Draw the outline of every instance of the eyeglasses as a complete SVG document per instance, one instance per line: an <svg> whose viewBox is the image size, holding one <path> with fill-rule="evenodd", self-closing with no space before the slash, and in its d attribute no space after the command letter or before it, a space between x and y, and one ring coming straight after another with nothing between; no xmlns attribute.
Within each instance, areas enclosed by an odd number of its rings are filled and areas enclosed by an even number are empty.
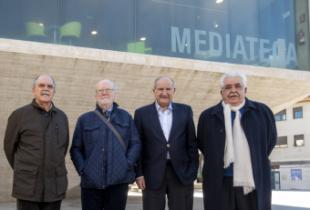
<svg viewBox="0 0 310 210"><path fill-rule="evenodd" d="M175 90L172 88L156 88L155 91L162 92L166 91L167 92L172 92Z"/></svg>
<svg viewBox="0 0 310 210"><path fill-rule="evenodd" d="M110 93L114 91L114 89L100 89L95 91L97 92L95 93L99 94L106 93Z"/></svg>
<svg viewBox="0 0 310 210"><path fill-rule="evenodd" d="M38 87L43 89L44 88L50 89L54 89L54 86L52 84L48 84L40 83L37 85Z"/></svg>
<svg viewBox="0 0 310 210"><path fill-rule="evenodd" d="M233 84L225 85L222 89L225 91L230 91L234 89L238 91L239 91L243 89L243 86L241 84L237 83L238 84Z"/></svg>

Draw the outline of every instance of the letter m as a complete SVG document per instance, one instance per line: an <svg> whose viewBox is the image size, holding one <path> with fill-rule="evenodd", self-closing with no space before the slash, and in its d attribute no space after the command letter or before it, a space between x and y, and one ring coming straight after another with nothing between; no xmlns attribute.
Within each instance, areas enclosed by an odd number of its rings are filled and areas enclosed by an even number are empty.
<svg viewBox="0 0 310 210"><path fill-rule="evenodd" d="M180 36L180 32L178 27L171 26L171 48L172 52L175 52L184 53L186 47L186 53L189 54L191 53L191 44L190 33L190 29L188 28L184 28L182 33Z"/></svg>

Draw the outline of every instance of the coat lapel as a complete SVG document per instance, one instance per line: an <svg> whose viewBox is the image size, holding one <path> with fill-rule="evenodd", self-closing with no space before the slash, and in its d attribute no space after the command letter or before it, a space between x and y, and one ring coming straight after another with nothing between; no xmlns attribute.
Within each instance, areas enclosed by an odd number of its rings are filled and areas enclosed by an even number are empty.
<svg viewBox="0 0 310 210"><path fill-rule="evenodd" d="M212 114L214 114L224 125L224 119L223 108L221 102L220 103L216 105L215 109L214 109Z"/></svg>

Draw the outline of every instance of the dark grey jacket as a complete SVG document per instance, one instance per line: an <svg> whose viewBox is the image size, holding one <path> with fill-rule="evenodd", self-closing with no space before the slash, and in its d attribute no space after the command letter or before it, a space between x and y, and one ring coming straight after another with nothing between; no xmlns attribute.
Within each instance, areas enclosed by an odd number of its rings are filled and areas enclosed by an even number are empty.
<svg viewBox="0 0 310 210"><path fill-rule="evenodd" d="M65 165L65 156L67 151L69 140L68 121L66 115L60 110L53 105L49 112L42 110L33 99L31 104L27 105L16 110L9 117L4 140L4 148L6 156L10 164L14 171L13 186L12 196L19 199L40 202L49 202L61 200L65 197L65 193L67 189L67 171Z"/></svg>

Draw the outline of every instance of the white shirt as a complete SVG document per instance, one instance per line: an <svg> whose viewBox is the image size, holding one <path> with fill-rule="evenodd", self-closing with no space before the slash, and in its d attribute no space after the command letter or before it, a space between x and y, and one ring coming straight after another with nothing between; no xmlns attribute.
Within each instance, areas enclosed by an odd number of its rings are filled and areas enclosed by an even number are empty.
<svg viewBox="0 0 310 210"><path fill-rule="evenodd" d="M162 130L166 139L167 142L169 139L170 134L172 125L172 118L173 120L172 112L172 108L173 110L171 103L169 104L168 109L164 110L160 107L160 105L156 102L155 104L159 119Z"/></svg>

